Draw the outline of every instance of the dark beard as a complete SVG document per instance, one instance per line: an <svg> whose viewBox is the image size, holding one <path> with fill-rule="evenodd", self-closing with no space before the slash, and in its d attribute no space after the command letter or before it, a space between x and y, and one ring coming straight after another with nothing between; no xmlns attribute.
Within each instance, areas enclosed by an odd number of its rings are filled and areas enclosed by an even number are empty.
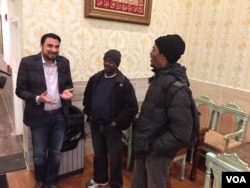
<svg viewBox="0 0 250 188"><path fill-rule="evenodd" d="M53 57L53 58L47 55L43 55L44 59L50 61L55 61L57 56Z"/></svg>

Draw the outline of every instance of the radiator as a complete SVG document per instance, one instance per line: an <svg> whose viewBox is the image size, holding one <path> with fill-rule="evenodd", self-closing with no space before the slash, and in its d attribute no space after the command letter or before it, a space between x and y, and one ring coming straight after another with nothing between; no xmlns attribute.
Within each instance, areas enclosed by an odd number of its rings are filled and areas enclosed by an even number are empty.
<svg viewBox="0 0 250 188"><path fill-rule="evenodd" d="M59 171L58 175L58 179L64 178L66 177L80 173L82 173L84 168L84 139L80 139L77 146L75 149L67 151L62 153L62 157Z"/></svg>

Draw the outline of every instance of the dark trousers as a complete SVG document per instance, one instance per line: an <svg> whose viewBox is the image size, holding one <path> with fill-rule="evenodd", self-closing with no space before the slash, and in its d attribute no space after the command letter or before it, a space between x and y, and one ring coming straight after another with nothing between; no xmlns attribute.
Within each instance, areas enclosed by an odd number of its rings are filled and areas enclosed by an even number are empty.
<svg viewBox="0 0 250 188"><path fill-rule="evenodd" d="M108 180L111 188L122 188L123 183L122 176L122 133L120 129L116 127L112 127L111 125L99 125L91 123L91 128L92 140L94 152L94 181L98 183L104 183L108 182ZM108 160L109 158L110 168L110 181L109 181L108 168Z"/></svg>
<svg viewBox="0 0 250 188"><path fill-rule="evenodd" d="M166 156L162 157L156 156L152 151L146 158L142 159L135 159L133 171L132 182L132 188L166 188L166 184L168 179L169 173L169 169L172 162L172 159L168 159Z"/></svg>

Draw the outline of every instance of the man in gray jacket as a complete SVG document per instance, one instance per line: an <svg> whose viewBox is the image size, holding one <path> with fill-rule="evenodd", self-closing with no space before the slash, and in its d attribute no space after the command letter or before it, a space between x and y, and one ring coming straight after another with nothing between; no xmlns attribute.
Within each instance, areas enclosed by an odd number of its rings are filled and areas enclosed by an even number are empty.
<svg viewBox="0 0 250 188"><path fill-rule="evenodd" d="M175 35L168 35L157 38L150 54L152 71L154 72L154 76L148 80L150 84L143 102L138 120L133 132L133 148L135 159L132 181L132 188L150 188L154 187L161 188L165 188L168 176L169 169L174 157L179 149L186 146L189 141L192 129L193 119L192 121L191 102L190 97L185 87L179 89L172 99L169 105L165 98L168 94L168 88L177 80L188 85L189 85L185 67L181 66L177 61L185 51L185 43L179 35L173 34Z"/></svg>

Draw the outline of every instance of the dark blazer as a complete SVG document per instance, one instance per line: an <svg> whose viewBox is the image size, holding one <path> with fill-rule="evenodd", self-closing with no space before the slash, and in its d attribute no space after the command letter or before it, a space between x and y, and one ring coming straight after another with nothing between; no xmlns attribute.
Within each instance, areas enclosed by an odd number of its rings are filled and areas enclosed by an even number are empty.
<svg viewBox="0 0 250 188"><path fill-rule="evenodd" d="M47 90L42 61L41 53L37 54L38 55L33 55L22 58L19 67L17 78L16 87L16 92L15 90L16 95L25 101L23 120L24 124L28 126L35 126L39 124L41 120L44 113L44 103L37 105L36 100L36 96L40 95L43 92ZM62 93L66 89L73 88L73 84L71 76L69 60L62 56L58 56L56 59L58 70L58 80L59 92ZM68 105L72 103L70 100L66 101L61 99L64 113L66 118L68 117Z"/></svg>

